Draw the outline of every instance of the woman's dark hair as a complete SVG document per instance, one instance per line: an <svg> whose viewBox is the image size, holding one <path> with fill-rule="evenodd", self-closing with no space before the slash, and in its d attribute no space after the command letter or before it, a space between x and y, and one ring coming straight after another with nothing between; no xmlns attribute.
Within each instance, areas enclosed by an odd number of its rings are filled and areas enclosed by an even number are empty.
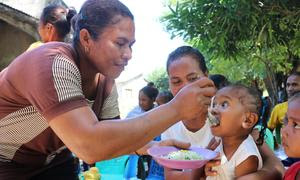
<svg viewBox="0 0 300 180"><path fill-rule="evenodd" d="M52 4L44 8L40 18L40 20L44 26L45 25L48 23L52 24L55 27L59 37L62 38L63 38L70 32L71 28L71 20L76 13L77 13L75 9L73 8L66 9L66 8L60 5ZM61 9L65 11L58 11L56 10Z"/></svg>
<svg viewBox="0 0 300 180"><path fill-rule="evenodd" d="M248 95L245 96L245 94L237 92L235 93L238 97L239 101L251 112L256 113L258 116L258 120L256 124L256 126L259 122L259 119L261 119L264 123L260 124L262 125L261 131L260 129L259 137L256 141L256 142L258 145L262 145L264 141L266 126L267 128L267 123L266 125L267 120L268 112L266 111L262 111L263 105L262 99L260 95L259 91L253 88L250 88L241 84L232 84L225 87L227 88L227 87L232 89L233 90L241 90L245 91Z"/></svg>
<svg viewBox="0 0 300 180"><path fill-rule="evenodd" d="M203 55L201 54L199 50L190 46L183 46L179 47L169 54L167 61L167 71L169 75L169 66L175 61L182 57L186 56L190 56L196 59L199 65L200 70L204 73L205 73L208 71L206 65L205 59Z"/></svg>
<svg viewBox="0 0 300 180"><path fill-rule="evenodd" d="M72 19L72 24L74 31L73 45L77 46L79 42L79 34L81 29L86 29L90 33L91 37L95 40L102 34L103 29L110 25L117 23L115 17L119 15L125 17L130 17L133 21L134 17L128 8L124 4L117 0L87 0L82 6L79 13Z"/></svg>
<svg viewBox="0 0 300 180"><path fill-rule="evenodd" d="M149 82L147 86L144 87L139 91L142 92L148 97L153 100L155 100L159 92L157 88L154 87L154 83L153 82Z"/></svg>
<svg viewBox="0 0 300 180"><path fill-rule="evenodd" d="M212 74L214 75L210 75L209 77L214 83L217 89L221 89L221 88L226 86L230 84L225 76L224 76L220 74Z"/></svg>

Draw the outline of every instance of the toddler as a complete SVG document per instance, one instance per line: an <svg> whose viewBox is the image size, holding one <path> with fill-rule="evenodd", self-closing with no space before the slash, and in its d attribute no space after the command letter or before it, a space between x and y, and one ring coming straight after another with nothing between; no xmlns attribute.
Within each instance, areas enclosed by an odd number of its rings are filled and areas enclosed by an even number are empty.
<svg viewBox="0 0 300 180"><path fill-rule="evenodd" d="M216 150L220 152L221 164L212 169L206 168L204 169L208 180L216 179L221 180L233 179L259 170L262 166L262 159L258 150L255 142L250 134L257 122L259 117L260 104L260 97L256 91L242 85L229 85L219 90L213 99L212 106L209 110L209 119L213 118L214 122L211 126L212 134L221 138L221 143ZM214 174L216 176L208 176ZM259 136L263 138L265 136Z"/></svg>

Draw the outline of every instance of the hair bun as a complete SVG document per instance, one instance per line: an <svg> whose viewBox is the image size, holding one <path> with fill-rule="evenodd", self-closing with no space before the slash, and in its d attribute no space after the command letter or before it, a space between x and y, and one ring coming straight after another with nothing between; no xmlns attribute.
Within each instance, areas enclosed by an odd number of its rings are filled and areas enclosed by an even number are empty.
<svg viewBox="0 0 300 180"><path fill-rule="evenodd" d="M147 86L154 87L154 83L153 82L149 82L147 85Z"/></svg>
<svg viewBox="0 0 300 180"><path fill-rule="evenodd" d="M76 8L70 7L68 10L67 16L66 17L68 22L71 23L71 21L73 18L77 13L78 12L74 9Z"/></svg>

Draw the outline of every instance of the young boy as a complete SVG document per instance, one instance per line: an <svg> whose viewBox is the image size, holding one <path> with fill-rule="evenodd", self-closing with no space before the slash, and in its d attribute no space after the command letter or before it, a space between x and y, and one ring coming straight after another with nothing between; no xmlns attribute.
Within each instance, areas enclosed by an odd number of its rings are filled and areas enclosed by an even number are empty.
<svg viewBox="0 0 300 180"><path fill-rule="evenodd" d="M288 105L287 116L288 122L284 122L284 126L282 129L282 144L286 154L290 157L299 158L300 156L300 146L299 142L300 136L300 93L296 93L290 100L289 98ZM300 179L300 162L297 162L292 165L286 172L284 178L284 180L295 180Z"/></svg>

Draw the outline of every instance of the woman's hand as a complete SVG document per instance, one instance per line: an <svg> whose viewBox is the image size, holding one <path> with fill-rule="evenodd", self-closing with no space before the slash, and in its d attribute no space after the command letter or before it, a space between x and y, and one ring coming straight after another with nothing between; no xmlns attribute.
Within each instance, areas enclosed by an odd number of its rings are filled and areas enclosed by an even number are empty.
<svg viewBox="0 0 300 180"><path fill-rule="evenodd" d="M208 106L210 105L211 97L215 95L216 90L213 81L205 77L203 77L198 80L188 85L181 89L175 97L170 103L174 110L178 112L178 116L182 119L193 119L199 115L207 113Z"/></svg>

